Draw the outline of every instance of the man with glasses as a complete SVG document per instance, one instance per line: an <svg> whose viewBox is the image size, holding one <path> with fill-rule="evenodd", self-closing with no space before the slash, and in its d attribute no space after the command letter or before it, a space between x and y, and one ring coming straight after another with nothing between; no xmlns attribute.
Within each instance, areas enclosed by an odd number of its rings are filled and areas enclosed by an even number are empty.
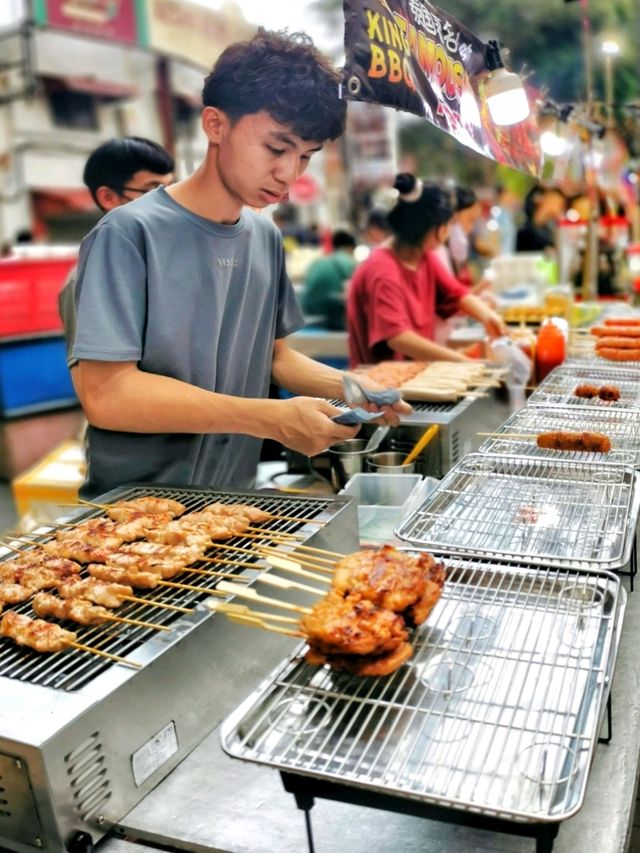
<svg viewBox="0 0 640 853"><path fill-rule="evenodd" d="M163 147L151 140L140 137L131 136L108 140L92 152L86 162L83 174L83 180L100 210L105 213L130 202L161 186L169 186L173 181L174 160ZM70 357L76 331L75 289L77 276L77 266L70 273L59 297L58 306L64 329L67 351L67 362L75 385L77 381L77 359Z"/></svg>

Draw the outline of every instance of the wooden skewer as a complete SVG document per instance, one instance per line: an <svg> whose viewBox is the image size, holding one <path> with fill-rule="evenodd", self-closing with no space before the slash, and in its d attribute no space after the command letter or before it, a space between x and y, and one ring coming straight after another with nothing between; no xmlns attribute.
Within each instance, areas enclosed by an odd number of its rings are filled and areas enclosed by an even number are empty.
<svg viewBox="0 0 640 853"><path fill-rule="evenodd" d="M482 436L490 436L506 438L533 439L538 439L539 433L532 434L520 433L498 432L478 432L477 435Z"/></svg>
<svg viewBox="0 0 640 853"><path fill-rule="evenodd" d="M321 590L295 581L291 581L269 573L263 573L256 578L256 581L281 589L297 589L317 595L321 596L326 594L326 590Z"/></svg>
<svg viewBox="0 0 640 853"><path fill-rule="evenodd" d="M291 610L305 614L312 613L311 608L304 607L258 594L254 589L238 587L222 580L218 586L218 590L237 597L247 599L282 609Z"/></svg>
<svg viewBox="0 0 640 853"><path fill-rule="evenodd" d="M261 567L254 562L247 562L210 557L203 557L198 560L198 562L203 562L236 566L243 567L249 569L256 569Z"/></svg>
<svg viewBox="0 0 640 853"><path fill-rule="evenodd" d="M109 621L130 624L135 626L167 632L171 630L171 629L165 626L160 626L153 623L149 623L141 620L132 619L130 618L110 615L102 617Z"/></svg>
<svg viewBox="0 0 640 853"><path fill-rule="evenodd" d="M213 589L204 588L177 582L167 581L162 580L159 585L165 586L173 588L183 589L196 592L201 593L205 592L211 595L217 594L217 590Z"/></svg>
<svg viewBox="0 0 640 853"><path fill-rule="evenodd" d="M333 558L334 560L338 559L342 559L345 555L341 553L319 548L302 544L300 544L295 546L297 550L301 550L308 551L314 553L323 554ZM284 540L283 544L286 544L287 540Z"/></svg>
<svg viewBox="0 0 640 853"><path fill-rule="evenodd" d="M266 553L276 555L281 554L276 549L269 550L264 546L259 549L246 548L228 545L221 543L213 543L212 547L230 551L248 554L258 557L262 556ZM323 570L323 567L318 563L321 562L333 565L335 561L331 561L318 557L310 558L295 560L301 564L316 570ZM212 558L204 558L205 560Z"/></svg>
<svg viewBox="0 0 640 853"><path fill-rule="evenodd" d="M135 596L123 595L121 596L117 596L123 600L130 601L150 607L157 607L183 613L193 613L192 609L182 607L159 602L146 600Z"/></svg>
<svg viewBox="0 0 640 853"><path fill-rule="evenodd" d="M239 575L228 572L220 572L212 570L208 570L191 568L186 568L182 571L212 577L220 577L238 581L247 582L247 579Z"/></svg>
<svg viewBox="0 0 640 853"><path fill-rule="evenodd" d="M333 571L336 563L335 559L331 560L323 557L308 555L310 556L301 556L296 554L295 557L291 556L290 558L301 565L313 569L321 569L328 567ZM267 554L275 556L280 556L282 552L268 546L262 546L258 549L261 554ZM284 556L288 558L293 552L286 552Z"/></svg>
<svg viewBox="0 0 640 853"><path fill-rule="evenodd" d="M265 620L252 616L227 613L225 614L229 621L249 627L253 627L288 636L301 638L306 636L300 632L268 624Z"/></svg>
<svg viewBox="0 0 640 853"><path fill-rule="evenodd" d="M284 556L279 552L271 552L264 550L261 555L266 560L272 565L277 568L296 573L304 572L305 574L309 574L303 569L298 561L288 556ZM334 569L325 567L318 565L313 565L314 573L319 572L323 572L329 575L334 575Z"/></svg>
<svg viewBox="0 0 640 853"><path fill-rule="evenodd" d="M72 642L68 645L73 648L94 654L132 667L137 669L141 669L141 664L120 656L105 652L101 650L76 642Z"/></svg>
<svg viewBox="0 0 640 853"><path fill-rule="evenodd" d="M210 599L205 603L208 608L215 611L236 613L240 615L250 615L271 620L272 621L288 624L299 625L299 620L293 617L288 617L261 611L253 611L245 605L242 605L229 602L221 602L214 599Z"/></svg>
<svg viewBox="0 0 640 853"><path fill-rule="evenodd" d="M285 558L265 557L265 560L274 567L317 582L325 584L330 584L330 578L316 573L307 571L294 561Z"/></svg>

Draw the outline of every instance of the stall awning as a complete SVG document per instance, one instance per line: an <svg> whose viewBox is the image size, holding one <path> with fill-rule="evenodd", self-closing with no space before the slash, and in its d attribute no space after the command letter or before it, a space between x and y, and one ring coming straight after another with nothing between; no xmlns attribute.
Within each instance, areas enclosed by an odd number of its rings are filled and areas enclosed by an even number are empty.
<svg viewBox="0 0 640 853"><path fill-rule="evenodd" d="M137 87L125 83L102 79L90 76L43 76L43 81L47 92L64 91L80 92L93 95L98 98L105 100L122 100L134 97L139 93Z"/></svg>
<svg viewBox="0 0 640 853"><path fill-rule="evenodd" d="M43 219L67 214L72 212L77 213L95 212L96 206L88 189L50 188L45 189L33 189L32 194L34 212L37 216Z"/></svg>

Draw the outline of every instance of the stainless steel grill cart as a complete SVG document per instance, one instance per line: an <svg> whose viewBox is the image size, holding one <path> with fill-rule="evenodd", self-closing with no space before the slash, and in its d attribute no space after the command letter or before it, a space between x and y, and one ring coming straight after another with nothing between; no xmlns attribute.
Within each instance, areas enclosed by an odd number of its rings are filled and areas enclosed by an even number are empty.
<svg viewBox="0 0 640 853"><path fill-rule="evenodd" d="M640 498L635 471L626 466L519 456L506 457L477 453L466 456L426 498L422 504L395 532L399 538L441 554L451 553L541 565L551 564L579 569L619 570L629 565L631 574L635 573L635 535Z"/></svg>
<svg viewBox="0 0 640 853"><path fill-rule="evenodd" d="M480 452L501 455L523 455L555 459L575 459L582 462L587 461L599 464L623 464L637 469L640 465L640 412L605 408L559 407L538 405L525 407L509 417L493 436L487 438L479 448ZM535 435L541 432L558 430L600 432L611 439L611 450L607 453L583 453L552 450L537 447Z"/></svg>
<svg viewBox="0 0 640 853"><path fill-rule="evenodd" d="M200 605L218 582L215 577L186 573L177 577L197 590L163 587L137 593L144 603L125 603L117 613L171 628L168 633L121 625L93 628L66 626L78 631L78 641L142 664L138 671L74 649L56 654L45 655L0 639L0 848L18 851L61 851L83 832L95 841L103 836L188 753L246 693L248 683L257 684L267 668L275 666L292 647L292 640L239 628ZM101 503L144 495L174 498L195 511L217 500L227 504L248 502L274 514L316 520L319 524L274 520L262 525L273 530L298 531L306 542L345 553L357 548L357 517L355 504L343 497L316 498L286 497L269 493L218 492L179 488L140 487L105 494ZM251 584L267 565L248 554L246 576ZM224 545L253 547L254 541L239 535ZM214 548L209 555L237 559L237 552ZM28 601L14 610L30 614ZM98 510L83 514L82 518L103 514ZM188 610L166 610L161 604ZM220 568L206 563L199 568ZM244 572L242 566L228 571Z"/></svg>
<svg viewBox="0 0 640 853"><path fill-rule="evenodd" d="M415 632L413 658L390 678L362 679L305 664L297 654L282 666L223 723L222 748L232 756L278 768L288 789L307 812L318 796L537 837L539 851L550 850L559 823L580 809L615 662L626 596L614 574L596 571L579 572L551 567L514 566L447 557L448 578L440 601L427 622Z"/></svg>
<svg viewBox="0 0 640 853"><path fill-rule="evenodd" d="M548 405L570 406L590 411L624 409L640 410L640 374L626 369L617 369L613 367L562 365L551 372L532 394L528 401L529 406ZM604 401L598 398L590 398L578 397L573 393L577 385L583 383L598 385L615 385L620 391L620 399L616 401Z"/></svg>

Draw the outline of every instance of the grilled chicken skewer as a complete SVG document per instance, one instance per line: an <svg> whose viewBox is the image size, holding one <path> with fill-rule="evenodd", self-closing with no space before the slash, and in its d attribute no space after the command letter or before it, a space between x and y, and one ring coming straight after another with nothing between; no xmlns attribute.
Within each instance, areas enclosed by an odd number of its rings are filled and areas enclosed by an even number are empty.
<svg viewBox="0 0 640 853"><path fill-rule="evenodd" d="M73 598L63 599L45 592L40 592L35 595L32 601L32 608L38 617L54 617L61 620L73 621L85 626L91 626L103 624L107 622L115 622L129 624L140 627L164 631L169 631L166 627L138 620L115 616L105 608L82 599Z"/></svg>
<svg viewBox="0 0 640 853"><path fill-rule="evenodd" d="M65 629L41 619L34 619L11 611L4 614L0 623L0 635L13 639L17 644L26 646L40 652L58 652L70 647L104 657L139 669L141 665L121 657L78 643L76 633Z"/></svg>

